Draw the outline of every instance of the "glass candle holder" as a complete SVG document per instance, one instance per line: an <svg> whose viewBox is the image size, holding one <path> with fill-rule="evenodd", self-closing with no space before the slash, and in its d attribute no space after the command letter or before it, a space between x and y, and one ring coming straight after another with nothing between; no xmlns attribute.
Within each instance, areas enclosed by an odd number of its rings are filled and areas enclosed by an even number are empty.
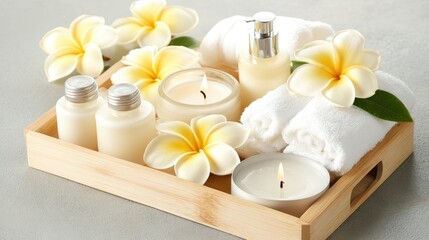
<svg viewBox="0 0 429 240"><path fill-rule="evenodd" d="M171 121L181 121L189 123L192 118L203 115L216 114L222 114L230 121L239 121L241 113L240 91L238 82L234 77L229 74L219 70L210 68L194 68L176 72L164 79L159 86L159 96L157 100L156 109L158 117L160 122Z"/></svg>

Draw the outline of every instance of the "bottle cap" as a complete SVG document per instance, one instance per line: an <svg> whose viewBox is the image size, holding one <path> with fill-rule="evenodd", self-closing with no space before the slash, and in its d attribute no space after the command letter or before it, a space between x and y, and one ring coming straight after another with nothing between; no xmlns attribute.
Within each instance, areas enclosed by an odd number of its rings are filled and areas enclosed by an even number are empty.
<svg viewBox="0 0 429 240"><path fill-rule="evenodd" d="M274 29L273 24L276 17L273 13L269 12L259 12L254 15L252 19L247 22L254 22L253 27L249 34L249 52L251 56L258 58L269 58L277 55L278 51L278 33Z"/></svg>
<svg viewBox="0 0 429 240"><path fill-rule="evenodd" d="M108 100L107 100L109 108L119 111L127 111L135 109L140 106L141 102L140 93L137 87L134 85L126 83L120 83L113 86L109 88L108 93Z"/></svg>
<svg viewBox="0 0 429 240"><path fill-rule="evenodd" d="M75 103L83 103L88 102L94 100L98 98L98 88L94 78L84 75L78 75L70 78L66 80L65 85L65 98L69 101Z"/></svg>

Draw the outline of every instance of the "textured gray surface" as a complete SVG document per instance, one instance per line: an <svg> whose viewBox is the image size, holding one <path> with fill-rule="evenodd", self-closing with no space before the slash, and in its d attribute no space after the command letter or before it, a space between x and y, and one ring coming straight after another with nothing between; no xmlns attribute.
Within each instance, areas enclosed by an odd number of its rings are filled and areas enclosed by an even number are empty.
<svg viewBox="0 0 429 240"><path fill-rule="evenodd" d="M38 42L45 32L57 26L67 26L75 18L83 13L104 16L109 24L115 19L129 15L128 7L131 1L98 0L59 0L53 1L31 0L1 0L0 5L2 9L0 35L2 60L0 66L2 71L0 85L1 121L0 156L0 239L236 239L235 237L152 208L125 200L49 174L28 168L22 129L53 106L64 90L60 84L48 84L43 71L43 63L46 56L38 47ZM410 1L388 0L375 1L309 0L282 1L266 0L262 1L232 0L202 1L169 0L169 3L187 6L196 9L200 15L200 23L189 35L201 38L219 20L236 14L249 15L261 10L270 10L277 14L322 21L330 24L336 29L353 28L362 32L367 38L367 47L378 50L382 57L381 69L406 81L417 95L417 103L414 110L415 128L415 149L413 155L329 238L334 239L427 239L429 235L428 221L429 217L429 149L428 144L429 128L429 113L427 105L429 100L429 69L427 61L429 54L429 1L421 0Z"/></svg>

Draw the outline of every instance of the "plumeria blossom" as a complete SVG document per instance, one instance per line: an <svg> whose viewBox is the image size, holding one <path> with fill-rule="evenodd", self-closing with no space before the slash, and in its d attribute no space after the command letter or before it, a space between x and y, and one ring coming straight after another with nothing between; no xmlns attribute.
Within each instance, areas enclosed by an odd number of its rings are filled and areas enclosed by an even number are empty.
<svg viewBox="0 0 429 240"><path fill-rule="evenodd" d="M40 42L40 48L49 54L45 62L45 72L49 81L54 81L66 76L77 70L77 72L94 77L99 76L103 70L104 66L103 58L101 50L112 46L117 43L118 35L114 28L104 25L105 21L103 17L82 15L71 23L70 28L58 27L46 33Z"/></svg>
<svg viewBox="0 0 429 240"><path fill-rule="evenodd" d="M148 166L159 169L166 169L175 166L175 172L178 177L201 184L205 183L211 173L218 175L224 175L231 174L233 170L240 161L239 157L234 148L241 146L247 139L250 131L238 122L228 122L223 115L214 114L206 116L192 119L190 126L183 122L175 121L159 124L157 128L160 134L150 142L146 149L144 156L144 161Z"/></svg>
<svg viewBox="0 0 429 240"><path fill-rule="evenodd" d="M194 28L198 23L198 15L195 10L179 6L167 6L166 0L140 0L132 3L130 10L133 16L132 17L117 19L112 25L119 32L119 39L118 44L123 45L129 45L137 42L140 47L155 45L154 46L160 47L167 46L171 39L172 35L177 35L185 33Z"/></svg>
<svg viewBox="0 0 429 240"><path fill-rule="evenodd" d="M170 46L162 48L158 51L156 47L150 46L141 48L130 51L122 60L122 63L129 65L122 68L112 75L111 78L113 84L124 83L130 83L135 85L140 89L141 97L155 105L158 94L158 87L161 81L167 76L172 73L183 69L199 67L199 54L195 51L191 49L179 46Z"/></svg>
<svg viewBox="0 0 429 240"><path fill-rule="evenodd" d="M295 56L296 60L302 61L308 63L297 68L290 77L288 81L288 86L291 91L298 94L306 96L312 96L320 92L327 99L335 105L346 107L350 107L353 103L355 98L367 98L373 95L378 88L378 83L374 71L378 68L380 61L380 57L377 52L364 48L364 38L361 33L355 30L345 30L336 33L333 37L331 41L316 41L308 43L303 49L296 51Z"/></svg>

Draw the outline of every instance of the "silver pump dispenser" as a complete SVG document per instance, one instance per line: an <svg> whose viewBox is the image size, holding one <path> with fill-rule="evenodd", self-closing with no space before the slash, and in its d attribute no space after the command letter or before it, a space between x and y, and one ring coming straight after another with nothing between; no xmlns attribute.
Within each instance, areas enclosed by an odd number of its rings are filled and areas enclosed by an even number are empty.
<svg viewBox="0 0 429 240"><path fill-rule="evenodd" d="M274 13L268 12L259 12L254 15L252 19L246 22L253 22L254 26L249 33L249 52L252 57L259 58L269 58L277 55L278 51L278 34L273 27L273 23L276 17Z"/></svg>

